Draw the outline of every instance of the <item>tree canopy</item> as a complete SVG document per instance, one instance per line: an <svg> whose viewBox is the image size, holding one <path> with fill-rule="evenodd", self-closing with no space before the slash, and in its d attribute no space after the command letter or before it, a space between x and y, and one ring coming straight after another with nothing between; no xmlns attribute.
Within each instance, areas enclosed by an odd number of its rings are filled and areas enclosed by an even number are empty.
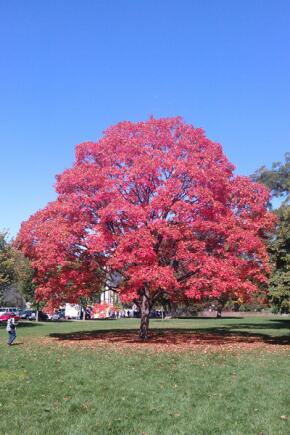
<svg viewBox="0 0 290 435"><path fill-rule="evenodd" d="M7 233L3 230L0 234L0 301L2 301L3 290L9 285L13 282L14 276L14 258L12 248L7 239Z"/></svg>
<svg viewBox="0 0 290 435"><path fill-rule="evenodd" d="M33 299L33 283L32 285L33 272L29 260L19 250L15 249L12 242L8 240L7 232L3 231L0 234L0 303L3 303L3 292L12 285L27 299L29 300Z"/></svg>
<svg viewBox="0 0 290 435"><path fill-rule="evenodd" d="M141 312L140 337L147 338L149 313L156 300L164 296L175 301L191 298L197 300L232 292L238 295L255 292L259 283L264 282L269 271L265 240L276 218L266 208L269 197L267 188L245 177L233 175L234 167L226 158L220 145L209 140L202 130L184 123L181 118L151 119L146 122L122 122L108 129L99 141L83 143L77 146L75 164L57 177L56 190L59 197L22 224L17 243L31 260L36 273L37 297L55 305L68 301L74 301L98 291L106 284L118 292L122 301L135 301Z"/></svg>
<svg viewBox="0 0 290 435"><path fill-rule="evenodd" d="M285 163L275 162L270 170L265 167L260 168L253 176L253 179L265 184L271 191L272 197L276 197L281 199L282 203L276 211L278 217L276 231L274 236L269 243L269 249L273 270L270 280L269 287L269 297L272 303L282 312L290 313L290 208L289 204L290 180L290 153L285 154Z"/></svg>
<svg viewBox="0 0 290 435"><path fill-rule="evenodd" d="M285 204L289 203L290 181L290 153L285 153L285 163L277 162L273 163L271 169L266 168L268 167L263 166L255 172L252 176L253 180L266 185L270 189L272 196L281 198Z"/></svg>

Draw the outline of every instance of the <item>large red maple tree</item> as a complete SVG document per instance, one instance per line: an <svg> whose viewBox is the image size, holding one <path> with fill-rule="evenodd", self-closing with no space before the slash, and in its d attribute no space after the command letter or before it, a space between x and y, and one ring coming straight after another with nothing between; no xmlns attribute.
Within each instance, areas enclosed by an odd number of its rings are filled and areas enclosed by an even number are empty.
<svg viewBox="0 0 290 435"><path fill-rule="evenodd" d="M233 175L234 167L226 158L220 145L209 140L201 129L194 128L178 118L150 119L146 122L122 122L108 129L99 141L83 143L77 146L75 164L56 178L57 199L23 223L17 241L22 250L33 262L38 299L57 306L65 301L75 301L99 291L106 285L118 292L122 301L133 302L139 307L141 315L140 338L147 338L150 312L155 302L164 296L170 300L217 298L224 294L246 295L255 292L259 284L265 282L268 269L268 257L264 241L274 222L274 216L267 211L268 191L264 186L253 182L247 177Z"/></svg>

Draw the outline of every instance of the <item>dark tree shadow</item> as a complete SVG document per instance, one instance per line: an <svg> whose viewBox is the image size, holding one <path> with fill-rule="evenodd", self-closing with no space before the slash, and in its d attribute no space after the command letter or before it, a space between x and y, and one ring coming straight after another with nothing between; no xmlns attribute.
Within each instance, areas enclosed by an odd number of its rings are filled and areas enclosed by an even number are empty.
<svg viewBox="0 0 290 435"><path fill-rule="evenodd" d="M41 321L48 324L51 323L72 323L73 321L74 320L60 319L47 319L49 320Z"/></svg>
<svg viewBox="0 0 290 435"><path fill-rule="evenodd" d="M186 316L174 317L175 319L184 320L212 320L212 321L232 319L233 320L243 320L244 318L245 317L229 316L223 315L222 317L218 318L215 316ZM158 320L163 321L163 320L159 318ZM154 320L156 320L155 317Z"/></svg>
<svg viewBox="0 0 290 435"><path fill-rule="evenodd" d="M150 337L148 341L143 341L138 338L138 333L136 329L102 329L91 331L79 331L71 333L51 333L50 336L60 341L94 341L100 343L145 343L153 343L179 345L191 343L200 344L213 344L217 345L235 343L249 343L262 342L275 345L290 345L290 334L286 334L282 336L274 336L267 330L276 329L289 329L290 323L286 320L274 320L274 323L265 323L261 324L249 323L240 324L236 323L215 327L217 326L202 328L172 328L164 326L162 329L151 327L150 332Z"/></svg>
<svg viewBox="0 0 290 435"><path fill-rule="evenodd" d="M29 322L31 323L25 322L18 322L17 328L31 328L41 326L43 326L42 322Z"/></svg>
<svg viewBox="0 0 290 435"><path fill-rule="evenodd" d="M38 327L46 325L53 323L53 324L58 323L72 323L72 321L70 320L50 320L44 321L40 320L39 322L33 321L24 321L26 322L19 321L17 327L23 328ZM6 327L6 322L5 325Z"/></svg>

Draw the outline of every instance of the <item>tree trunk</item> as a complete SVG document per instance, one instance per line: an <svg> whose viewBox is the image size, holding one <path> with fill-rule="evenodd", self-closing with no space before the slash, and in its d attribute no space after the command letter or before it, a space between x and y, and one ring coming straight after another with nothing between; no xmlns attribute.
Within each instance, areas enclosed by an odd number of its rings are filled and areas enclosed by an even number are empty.
<svg viewBox="0 0 290 435"><path fill-rule="evenodd" d="M222 312L224 305L222 302L219 302L217 308L217 313L216 317L219 318L223 317L222 316Z"/></svg>
<svg viewBox="0 0 290 435"><path fill-rule="evenodd" d="M37 303L36 308L36 310L35 319L37 323L39 320L39 304Z"/></svg>
<svg viewBox="0 0 290 435"><path fill-rule="evenodd" d="M148 339L149 322L150 308L149 297L149 293L148 289L145 289L144 292L140 306L141 320L139 333L139 337L142 339Z"/></svg>

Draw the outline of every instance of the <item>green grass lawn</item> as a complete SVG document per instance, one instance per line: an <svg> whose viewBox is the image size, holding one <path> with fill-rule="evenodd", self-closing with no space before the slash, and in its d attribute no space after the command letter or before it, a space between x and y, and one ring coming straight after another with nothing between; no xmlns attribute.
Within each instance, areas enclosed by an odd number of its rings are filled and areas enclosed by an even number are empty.
<svg viewBox="0 0 290 435"><path fill-rule="evenodd" d="M77 339L74 346L63 346L58 344L72 337L84 338L114 331L117 337L121 331L134 330L138 327L138 320L130 320L40 323L24 323L17 328L17 345L10 347L6 346L6 333L4 327L0 327L1 347L0 374L0 434L85 434L216 434L271 435L290 434L290 352L284 349L289 339L290 318L215 319L151 320L151 328L161 334L166 330L176 330L187 335L196 332L221 336L237 335L259 337L268 344L267 349L254 349L235 352L191 350L184 352L161 352L150 349L125 348L120 350L115 346L86 348L80 347ZM42 343L43 337L56 337L47 344Z"/></svg>

